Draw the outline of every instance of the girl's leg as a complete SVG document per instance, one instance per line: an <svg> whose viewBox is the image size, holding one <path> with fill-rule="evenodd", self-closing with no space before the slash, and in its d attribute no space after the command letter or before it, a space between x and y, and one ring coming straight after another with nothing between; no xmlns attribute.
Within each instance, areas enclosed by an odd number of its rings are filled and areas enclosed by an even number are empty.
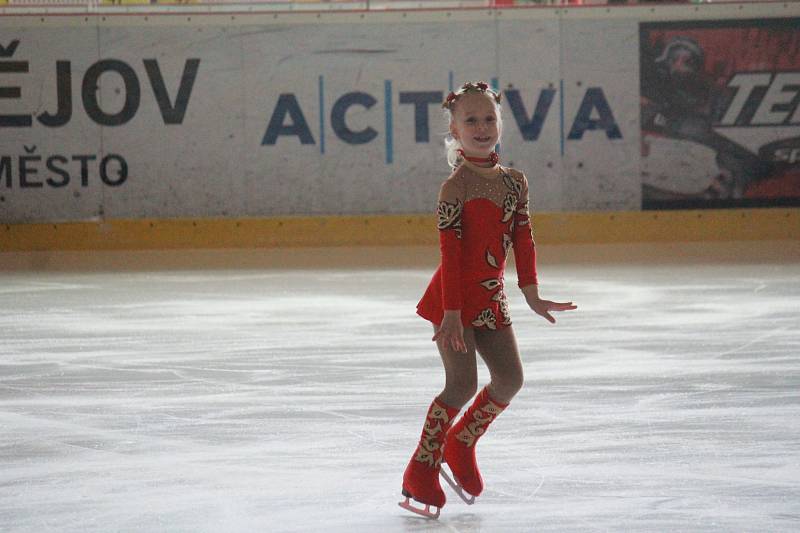
<svg viewBox="0 0 800 533"><path fill-rule="evenodd" d="M445 386L438 398L441 402L452 408L460 409L474 396L477 390L476 338L473 328L464 328L464 340L467 347L467 353L459 352L454 350L441 341L437 341L437 346L444 366L446 379ZM434 332L438 331L438 327L434 325Z"/></svg>
<svg viewBox="0 0 800 533"><path fill-rule="evenodd" d="M513 329L509 327L496 331L480 330L475 332L475 344L478 352L486 364L490 374L491 381L487 387L491 398L500 403L508 404L522 387L523 383L523 369Z"/></svg>
<svg viewBox="0 0 800 533"><path fill-rule="evenodd" d="M441 466L443 445L447 432L459 410L442 404L438 400L434 400L429 407L419 442L403 474L402 492L407 500L399 502L400 506L412 512L432 518L438 517L440 510L446 501L446 496L440 485L439 476ZM426 505L424 509L410 505L411 498ZM430 505L438 508L435 514L430 509Z"/></svg>
<svg viewBox="0 0 800 533"><path fill-rule="evenodd" d="M522 386L523 378L522 367L513 330L509 327L498 331L474 330L474 342L477 350L486 363L490 372L491 382L478 395L459 421L448 432L444 447L444 458L454 475L459 486L474 498L471 499L460 493L466 503L472 503L475 497L481 494L484 485L476 460L476 445L481 436L485 434L490 424L499 416Z"/></svg>
<svg viewBox="0 0 800 533"><path fill-rule="evenodd" d="M432 518L438 517L439 511L431 512L430 505L441 509L447 500L439 481L439 476L443 446L447 432L462 406L474 395L477 385L476 350L472 329L465 329L464 338L468 353L455 352L441 341L437 343L445 370L446 380L445 388L433 402L429 408L418 445L404 473L402 493L407 499L399 505L413 512ZM415 508L410 503L411 498L426 505L425 509Z"/></svg>

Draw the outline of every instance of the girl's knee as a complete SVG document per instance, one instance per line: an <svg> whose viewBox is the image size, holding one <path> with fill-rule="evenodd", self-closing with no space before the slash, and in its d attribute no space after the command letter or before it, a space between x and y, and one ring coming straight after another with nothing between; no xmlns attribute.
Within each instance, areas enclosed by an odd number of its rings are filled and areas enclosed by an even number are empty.
<svg viewBox="0 0 800 533"><path fill-rule="evenodd" d="M458 392L459 397L462 401L462 404L466 404L468 402L476 395L478 387L477 378L475 380L464 383L459 387Z"/></svg>
<svg viewBox="0 0 800 533"><path fill-rule="evenodd" d="M506 403L512 399L522 388L524 384L524 379L523 374L520 372L502 376L495 376L492 380L492 390L499 396L497 399Z"/></svg>
<svg viewBox="0 0 800 533"><path fill-rule="evenodd" d="M449 400L448 404L452 407L461 407L467 403L477 392L477 376L473 379L466 379L455 382L448 381L442 396L446 396Z"/></svg>

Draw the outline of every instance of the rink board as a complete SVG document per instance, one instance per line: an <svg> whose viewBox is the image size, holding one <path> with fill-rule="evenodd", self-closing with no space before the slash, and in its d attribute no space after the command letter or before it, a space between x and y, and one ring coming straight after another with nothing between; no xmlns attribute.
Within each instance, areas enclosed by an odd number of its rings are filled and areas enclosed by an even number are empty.
<svg viewBox="0 0 800 533"><path fill-rule="evenodd" d="M431 215L387 215L378 216L288 217L237 219L154 219L87 222L0 225L0 251L94 250L237 249L312 246L408 246L437 244L436 219ZM627 243L713 241L800 240L800 210L791 208L749 209L636 212L549 213L534 216L534 236L538 244Z"/></svg>
<svg viewBox="0 0 800 533"><path fill-rule="evenodd" d="M554 213L640 211L642 203L638 30L642 21L783 18L800 16L800 5L762 4L565 9L443 10L308 13L104 12L78 15L0 16L7 70L0 77L4 91L0 108L0 224L133 220L182 220L399 215L431 213L440 182L448 174L441 143L446 126L438 102L447 91L466 79L486 79L503 92L505 129L501 147L503 161L528 173L535 210Z"/></svg>

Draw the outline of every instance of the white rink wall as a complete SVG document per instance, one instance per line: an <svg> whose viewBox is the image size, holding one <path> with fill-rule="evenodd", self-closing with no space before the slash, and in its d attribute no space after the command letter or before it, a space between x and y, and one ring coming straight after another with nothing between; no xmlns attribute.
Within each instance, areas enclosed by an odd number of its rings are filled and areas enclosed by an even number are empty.
<svg viewBox="0 0 800 533"><path fill-rule="evenodd" d="M440 183L448 172L441 143L447 126L439 104L446 93L466 80L486 79L504 93L503 161L528 173L537 211L638 211L642 198L639 80L639 23L650 20L702 20L799 16L800 4L759 4L612 8L313 13L167 13L0 16L2 56L0 111L0 223L12 223L132 218L227 217L302 215L352 215L430 212Z"/></svg>

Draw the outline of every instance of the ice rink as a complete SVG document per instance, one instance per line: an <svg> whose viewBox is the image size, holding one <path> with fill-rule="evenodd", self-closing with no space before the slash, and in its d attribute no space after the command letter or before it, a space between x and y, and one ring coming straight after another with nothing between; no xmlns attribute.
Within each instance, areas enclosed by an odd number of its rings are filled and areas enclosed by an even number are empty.
<svg viewBox="0 0 800 533"><path fill-rule="evenodd" d="M0 457L0 532L393 532L686 531L787 532L800 530L800 245L788 242L542 248L539 271L542 297L577 302L580 310L559 315L555 326L528 312L511 270L506 276L511 311L526 372L526 385L477 448L487 490L474 506L466 506L450 491L439 522L426 521L398 508L402 473L419 437L426 408L444 383L429 324L413 312L438 260L436 248L298 250L240 253L142 253L135 256L62 254L0 255Z"/></svg>

